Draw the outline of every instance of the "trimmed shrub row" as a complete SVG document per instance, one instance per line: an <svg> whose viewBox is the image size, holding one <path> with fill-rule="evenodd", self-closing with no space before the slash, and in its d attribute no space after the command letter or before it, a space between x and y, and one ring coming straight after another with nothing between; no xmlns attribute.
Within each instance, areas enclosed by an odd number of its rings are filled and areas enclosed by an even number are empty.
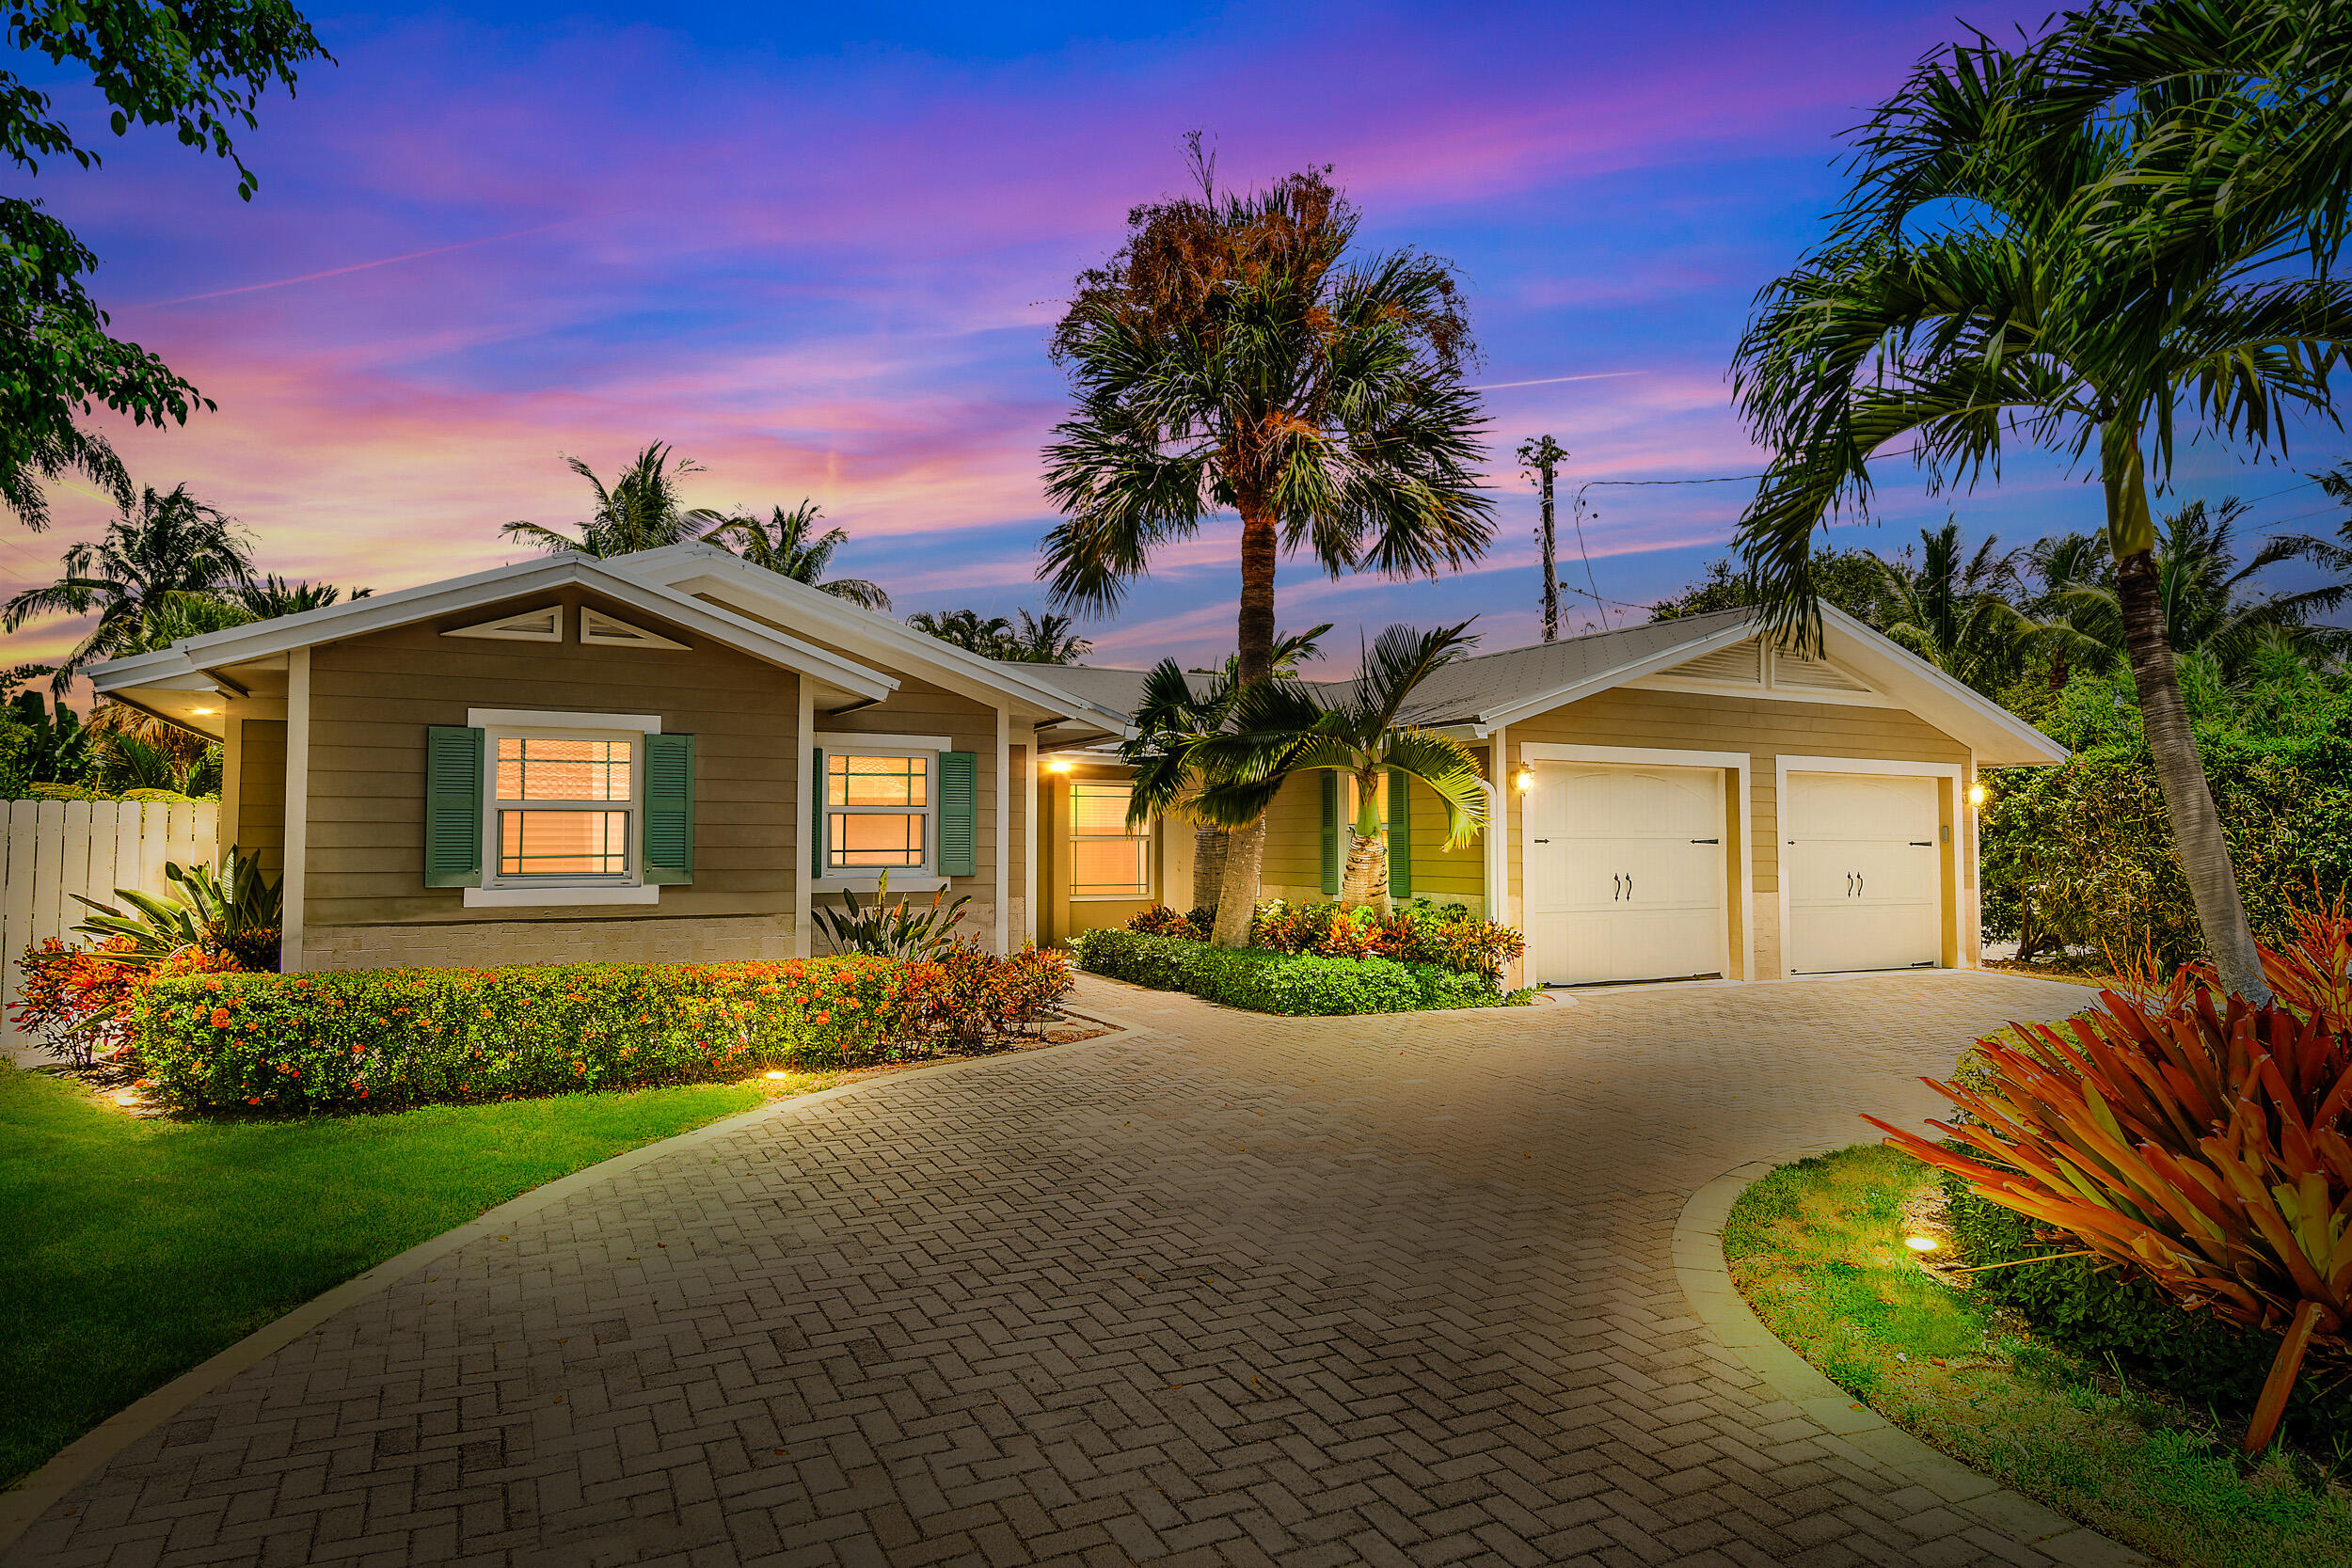
<svg viewBox="0 0 2352 1568"><path fill-rule="evenodd" d="M761 1069L834 1067L930 1053L940 1037L969 1041L1031 1022L1069 990L1068 958L1032 950L1005 960L961 953L946 962L903 962L862 957L702 965L603 964L465 969L393 969L305 974L237 974L160 978L139 989L132 1004L133 1040L148 1078L183 1106L305 1111L382 1108L740 1077Z"/></svg>
<svg viewBox="0 0 2352 1568"><path fill-rule="evenodd" d="M1529 992L1502 993L1481 975L1378 958L1343 958L1260 950L1231 951L1185 938L1114 929L1097 929L1080 933L1072 940L1087 971L1158 990L1185 991L1202 999L1258 1011L1296 1016L1343 1015L1501 1006L1525 1002Z"/></svg>

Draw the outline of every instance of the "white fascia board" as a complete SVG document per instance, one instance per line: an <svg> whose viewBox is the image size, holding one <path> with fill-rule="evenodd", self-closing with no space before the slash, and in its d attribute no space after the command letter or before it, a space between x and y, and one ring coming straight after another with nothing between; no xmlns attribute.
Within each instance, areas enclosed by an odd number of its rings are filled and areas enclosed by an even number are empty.
<svg viewBox="0 0 2352 1568"><path fill-rule="evenodd" d="M1821 605L1825 649L1915 713L1974 750L1980 764L1988 766L2048 765L2065 761L2070 752L2034 727L1833 605Z"/></svg>
<svg viewBox="0 0 2352 1568"><path fill-rule="evenodd" d="M1471 727L1480 736L1496 727L1502 727L1726 647L1758 635L1756 621L1749 617L1713 633L1672 645L1645 658L1626 663L1546 692L1481 712Z"/></svg>
<svg viewBox="0 0 2352 1568"><path fill-rule="evenodd" d="M897 680L664 586L611 571L591 558L564 553L181 641L166 653L111 661L91 668L92 682L102 691L150 683L162 675L243 662L326 641L370 634L504 599L579 585L686 626L706 636L870 700L882 700L897 689Z"/></svg>
<svg viewBox="0 0 2352 1568"><path fill-rule="evenodd" d="M1127 717L1074 695L1052 684L911 629L894 618L851 604L754 564L728 551L694 542L613 558L605 565L673 590L698 585L709 591L743 594L760 606L805 619L828 637L884 659L906 660L960 675L995 693L1019 698L1054 716L1089 715L1122 736L1132 731Z"/></svg>

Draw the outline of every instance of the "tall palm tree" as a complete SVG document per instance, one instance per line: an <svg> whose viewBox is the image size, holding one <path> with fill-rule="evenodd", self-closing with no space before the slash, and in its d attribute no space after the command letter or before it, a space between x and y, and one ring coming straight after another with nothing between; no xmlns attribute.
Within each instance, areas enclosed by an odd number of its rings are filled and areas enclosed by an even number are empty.
<svg viewBox="0 0 2352 1568"><path fill-rule="evenodd" d="M102 541L76 543L64 553L62 576L54 583L19 592L0 610L0 629L14 633L35 615L98 613L97 625L55 673L52 686L61 692L85 665L145 648L143 628L148 612L175 594L217 596L234 592L251 578L252 563L243 531L226 515L195 499L184 483L165 494L147 486L140 494L135 512L128 508L109 525Z"/></svg>
<svg viewBox="0 0 2352 1568"><path fill-rule="evenodd" d="M681 478L706 470L690 459L675 458L669 445L656 441L644 448L609 487L578 456L565 456L565 464L590 485L596 500L589 515L580 523L578 538L531 521L514 521L501 527L501 536L524 540L554 554L567 551L604 559L698 539L724 518L715 509L685 507L677 488Z"/></svg>
<svg viewBox="0 0 2352 1568"><path fill-rule="evenodd" d="M1378 787L1382 773L1393 773L1429 787L1447 809L1449 848L1470 843L1486 823L1485 794L1478 759L1458 741L1402 721L1415 690L1427 677L1477 641L1467 622L1423 633L1403 625L1390 626L1365 651L1359 674L1328 695L1298 681L1279 679L1243 684L1234 698L1231 724L1188 748L1187 760L1205 779L1193 809L1206 820L1235 826L1259 819L1288 779L1304 772L1330 771L1354 781L1355 806L1341 888L1343 901L1391 911L1386 849L1379 815Z"/></svg>
<svg viewBox="0 0 2352 1568"><path fill-rule="evenodd" d="M2351 638L2340 628L2315 624L2314 618L2336 610L2352 592L2352 581L2291 592L2261 593L2249 591L2255 576L2283 562L2309 561L2327 566L2334 547L2306 536L2278 535L2263 540L2249 558L2238 560L2235 529L2249 507L2233 496L2211 507L2201 499L2192 499L2158 521L2153 557L2166 641L2176 655L2205 654L2213 657L2225 679L2235 680L2258 652L2267 658L2291 649L2310 663L2341 654ZM2062 612L2095 656L2110 665L2126 661L2122 608L2111 566L2093 553L2078 552L2057 596Z"/></svg>
<svg viewBox="0 0 2352 1568"><path fill-rule="evenodd" d="M1920 530L1919 556L1915 566L1907 550L1895 561L1870 554L1881 578L1875 623L1882 633L1947 674L1989 695L2010 679L2033 644L2061 628L2038 626L2006 596L2015 581L2014 555L1999 551L1997 537L1988 536L1971 555L1965 548L1957 521L1948 520L1940 530Z"/></svg>
<svg viewBox="0 0 2352 1568"><path fill-rule="evenodd" d="M2148 478L2165 474L2179 417L2265 448L2292 409L2329 410L2328 368L2352 337L2352 290L2329 278L2280 276L2281 265L2307 238L2299 217L2269 212L2245 222L2172 212L2161 194L2139 196L2130 180L2141 144L2169 133L2163 107L2090 105L2064 120L2048 109L2063 88L2043 58L1979 42L1932 55L1865 132L1855 185L1831 243L1762 292L1737 356L1735 390L1753 435L1776 456L1740 528L1740 547L1772 596L1774 629L1803 644L1819 637L1809 569L1811 531L1836 506L1867 503L1871 454L1906 439L1933 483L1981 477L2014 445L2097 454L2126 643L2155 767L2204 939L2226 985L2256 1003L2268 998L2235 874L2186 714L2162 617ZM2167 250L2162 287L2150 287L2145 259L2168 217L2203 236ZM2137 228L2107 215L2137 201L2144 208Z"/></svg>
<svg viewBox="0 0 2352 1568"><path fill-rule="evenodd" d="M941 611L916 611L906 617L906 624L913 629L987 657L996 657L1011 634L1011 622L1003 616L982 618L976 610L965 609Z"/></svg>
<svg viewBox="0 0 2352 1568"><path fill-rule="evenodd" d="M1047 664L1072 664L1092 651L1093 641L1074 634L1073 617L1050 612L1033 616L1026 608L1016 608L1019 628L1009 632L997 657L1009 661Z"/></svg>
<svg viewBox="0 0 2352 1568"><path fill-rule="evenodd" d="M1478 482L1486 420L1460 373L1474 351L1453 269L1413 251L1348 259L1359 216L1321 169L1310 168L1257 192L1220 194L1196 138L1192 157L1199 193L1134 209L1125 245L1104 267L1084 272L1053 340L1054 357L1069 371L1077 405L1045 451L1047 494L1066 517L1044 539L1040 571L1057 605L1102 613L1117 607L1160 549L1194 536L1215 513L1239 514L1238 671L1245 684L1270 678L1276 624L1275 579L1280 555L1304 550L1324 571L1433 576L1478 558L1492 538L1491 507ZM1263 823L1238 824L1226 871L1216 940L1231 947L1245 943L1263 855Z"/></svg>
<svg viewBox="0 0 2352 1568"><path fill-rule="evenodd" d="M775 505L768 520L748 515L726 519L702 537L707 542L730 548L751 562L869 610L887 613L892 606L888 594L875 582L858 578L826 578L824 574L835 550L850 538L845 529L835 526L819 534L815 530L823 511L811 499L789 511Z"/></svg>
<svg viewBox="0 0 2352 1568"><path fill-rule="evenodd" d="M1164 657L1147 673L1143 695L1132 718L1134 734L1119 745L1120 756L1133 768L1127 823L1132 830L1189 808L1205 782L1191 756L1192 749L1226 729L1241 687L1238 657L1232 657L1219 670L1197 672L1210 678L1198 687L1174 657ZM1215 909L1221 893L1232 835L1228 828L1195 815L1194 903ZM1319 640L1332 628L1328 622L1300 633L1277 638L1272 667L1277 678L1292 679L1304 660L1320 657Z"/></svg>

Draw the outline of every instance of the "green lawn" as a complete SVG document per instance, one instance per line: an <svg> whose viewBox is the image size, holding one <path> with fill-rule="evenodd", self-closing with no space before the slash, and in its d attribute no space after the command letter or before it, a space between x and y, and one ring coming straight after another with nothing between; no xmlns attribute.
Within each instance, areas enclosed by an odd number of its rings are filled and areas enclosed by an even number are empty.
<svg viewBox="0 0 2352 1568"><path fill-rule="evenodd" d="M397 1115L258 1122L138 1120L98 1102L79 1085L0 1065L0 1212L10 1245L0 1266L0 1386L8 1391L0 1423L0 1485L15 1480L114 1412L318 1292L530 1189L613 1155L756 1105L771 1095L827 1087L839 1074L418 1110Z"/></svg>
<svg viewBox="0 0 2352 1568"><path fill-rule="evenodd" d="M2341 1568L2352 1560L2352 1495L2311 1465L2277 1454L2249 1469L2196 1415L2142 1394L1990 1312L1972 1294L1931 1276L1904 1246L1905 1235L1932 1227L1906 1221L1905 1208L1938 1191L1931 1172L1911 1157L1881 1146L1863 1146L1785 1167L1747 1189L1724 1226L1724 1253L1735 1283L1769 1328L1836 1381L1899 1426L1979 1470L2164 1561L2205 1568Z"/></svg>

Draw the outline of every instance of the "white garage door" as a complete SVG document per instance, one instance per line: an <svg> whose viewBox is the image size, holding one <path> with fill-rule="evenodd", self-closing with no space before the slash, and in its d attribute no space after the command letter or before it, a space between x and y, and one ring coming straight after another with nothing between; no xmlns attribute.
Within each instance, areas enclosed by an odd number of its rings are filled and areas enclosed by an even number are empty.
<svg viewBox="0 0 2352 1568"><path fill-rule="evenodd" d="M1525 922L1534 982L1561 985L1724 974L1728 929L1724 911L1724 775L1720 770L1627 764L1538 764L1525 811Z"/></svg>
<svg viewBox="0 0 2352 1568"><path fill-rule="evenodd" d="M1784 808L1782 859L1789 895L1788 972L1821 973L1933 966L1941 961L1943 929L1939 790L1934 778L1792 772Z"/></svg>

